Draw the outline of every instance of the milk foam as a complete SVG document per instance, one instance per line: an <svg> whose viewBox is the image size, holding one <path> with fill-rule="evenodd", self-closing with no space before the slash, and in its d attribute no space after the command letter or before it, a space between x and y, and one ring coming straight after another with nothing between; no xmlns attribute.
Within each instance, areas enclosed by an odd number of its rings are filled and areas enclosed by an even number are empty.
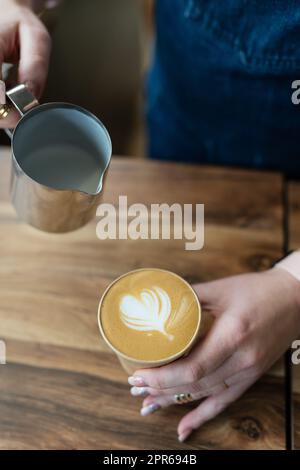
<svg viewBox="0 0 300 470"><path fill-rule="evenodd" d="M166 291L159 287L154 286L150 289L144 289L138 297L131 295L126 295L121 298L120 303L120 317L124 324L129 328L139 331L157 331L167 336L170 341L174 337L166 332L166 324L171 314L172 308L170 297Z"/></svg>
<svg viewBox="0 0 300 470"><path fill-rule="evenodd" d="M33 151L24 159L23 166L24 171L32 178L40 183L52 188L61 189L78 190L93 194L97 192L100 180L101 166L95 157L89 152L82 148L77 147L71 144L61 144L57 145L53 145Z"/></svg>

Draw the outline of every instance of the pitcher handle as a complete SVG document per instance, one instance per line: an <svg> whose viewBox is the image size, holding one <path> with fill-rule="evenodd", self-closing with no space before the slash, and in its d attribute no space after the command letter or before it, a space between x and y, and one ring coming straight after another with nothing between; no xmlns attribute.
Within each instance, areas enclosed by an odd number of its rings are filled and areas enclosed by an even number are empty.
<svg viewBox="0 0 300 470"><path fill-rule="evenodd" d="M9 99L15 107L21 116L22 117L27 112L39 104L39 103L35 96L33 95L25 84L21 84L9 90L6 94ZM5 129L5 131L11 140L13 133L13 129Z"/></svg>

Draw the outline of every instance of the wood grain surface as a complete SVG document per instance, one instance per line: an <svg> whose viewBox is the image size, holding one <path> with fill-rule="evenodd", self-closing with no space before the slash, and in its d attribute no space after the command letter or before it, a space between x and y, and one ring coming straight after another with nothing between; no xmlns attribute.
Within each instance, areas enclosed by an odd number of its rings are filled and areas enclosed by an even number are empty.
<svg viewBox="0 0 300 470"><path fill-rule="evenodd" d="M300 248L300 182L290 182L288 185L289 218L289 250L295 250ZM296 449L300 449L300 365L293 365L293 396L294 418L294 444Z"/></svg>
<svg viewBox="0 0 300 470"><path fill-rule="evenodd" d="M103 290L115 277L134 268L150 266L171 269L192 282L208 280L228 275L267 268L282 254L282 181L279 175L274 174L113 158L106 182L104 201L116 203L120 194L128 196L128 203L141 202L148 205L156 202L205 203L205 247L200 251L185 251L183 241L113 240L99 241L96 236L96 220L81 230L66 235L51 235L39 232L21 223L17 218L8 197L9 165L9 152L0 150L0 339L5 340L7 348L7 364L0 367L0 449L7 449L245 449L283 449L285 445L285 427L284 378L280 364L226 411L194 433L185 445L177 442L176 425L191 406L176 406L146 418L139 416L140 400L130 396L126 377L117 360L99 337L96 319L97 306Z"/></svg>

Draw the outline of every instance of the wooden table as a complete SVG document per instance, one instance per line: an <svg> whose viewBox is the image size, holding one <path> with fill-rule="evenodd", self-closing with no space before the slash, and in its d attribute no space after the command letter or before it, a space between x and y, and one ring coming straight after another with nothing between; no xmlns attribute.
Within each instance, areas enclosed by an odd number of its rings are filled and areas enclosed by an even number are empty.
<svg viewBox="0 0 300 470"><path fill-rule="evenodd" d="M290 182L288 186L289 221L289 250L300 249L300 182ZM293 400L294 422L294 441L295 449L300 449L300 365L293 365Z"/></svg>
<svg viewBox="0 0 300 470"><path fill-rule="evenodd" d="M184 251L183 241L98 241L95 231L96 220L77 232L65 235L52 235L41 233L19 222L8 198L9 154L1 148L0 156L0 338L7 342L7 365L0 366L0 449L92 449L283 449L285 445L285 415L284 378L280 365L251 388L244 396L218 417L198 430L186 444L178 444L176 430L179 418L185 414L188 407L174 407L146 418L139 416L139 399L130 396L126 377L117 360L99 337L96 320L97 305L104 288L118 275L134 268L152 266L174 270L191 282L205 281L227 275L268 268L282 253L283 240L282 179L278 174L170 164L114 158L106 181L105 202L117 202L119 194L128 195L128 203L139 202L147 204L156 202L205 203L205 247L200 251Z"/></svg>

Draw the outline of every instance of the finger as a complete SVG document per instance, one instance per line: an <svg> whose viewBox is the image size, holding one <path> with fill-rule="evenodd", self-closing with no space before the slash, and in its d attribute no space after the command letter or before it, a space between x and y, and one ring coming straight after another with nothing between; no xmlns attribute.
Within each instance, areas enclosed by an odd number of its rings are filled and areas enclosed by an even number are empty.
<svg viewBox="0 0 300 470"><path fill-rule="evenodd" d="M255 381L268 369L268 364L263 364L259 357L255 357L251 351L238 351L230 357L224 364L213 373L200 380L196 386L196 389L201 390L206 388L210 388L216 384L222 382L229 386L252 379Z"/></svg>
<svg viewBox="0 0 300 470"><path fill-rule="evenodd" d="M141 410L141 415L144 416L151 414L160 409L165 408L171 405L182 405L176 399L176 395L161 395L156 397L148 396L143 402ZM218 385L218 386L204 392L200 392L192 395L190 401L195 401L209 396L220 392L225 389L225 385Z"/></svg>
<svg viewBox="0 0 300 470"><path fill-rule="evenodd" d="M48 69L51 45L50 37L45 27L35 15L31 15L20 22L19 29L20 53L20 59L18 72L19 76L18 78L20 83L27 83L30 89L35 95L36 97L40 97L46 81Z"/></svg>
<svg viewBox="0 0 300 470"><path fill-rule="evenodd" d="M253 379L253 382L259 379L259 378L263 373L263 371L260 371L254 366L241 370L227 379L226 380L226 385L231 386L248 379Z"/></svg>
<svg viewBox="0 0 300 470"><path fill-rule="evenodd" d="M5 83L2 79L2 56L0 56L0 111L2 107L2 106L6 104L6 88ZM0 118L0 125L2 120L3 122L4 120ZM2 127L1 124L0 127Z"/></svg>
<svg viewBox="0 0 300 470"><path fill-rule="evenodd" d="M201 305L206 307L214 304L218 298L218 294L216 288L216 283L219 281L214 281L210 282L206 282L193 285L193 288L198 296L200 301Z"/></svg>
<svg viewBox="0 0 300 470"><path fill-rule="evenodd" d="M8 114L6 118L0 118L0 129L13 128L14 128L20 118L20 116L16 110L14 109L10 109ZM5 105L6 103L6 86L4 81L0 80L0 109L4 103ZM1 60L0 63L0 78L2 77L2 69Z"/></svg>
<svg viewBox="0 0 300 470"><path fill-rule="evenodd" d="M176 361L168 365L153 369L136 370L133 377L128 378L130 385L163 389L175 387L180 387L191 384L212 373L219 367L235 352L238 339L234 333L231 322L227 319L229 315L224 315L217 319L207 335L191 352L188 357Z"/></svg>
<svg viewBox="0 0 300 470"><path fill-rule="evenodd" d="M245 368L245 364L242 356L237 352L231 356L219 367L212 373L204 377L194 384L194 391L201 391L212 388L218 384L222 383L228 386L231 384L243 381L247 377L247 373L240 376L240 373L244 370L250 370ZM236 380L232 383L231 377L236 376L242 377L242 379Z"/></svg>
<svg viewBox="0 0 300 470"><path fill-rule="evenodd" d="M7 129L14 128L19 120L20 119L20 115L18 113L15 109L11 109L7 117L3 119L0 119L0 129Z"/></svg>
<svg viewBox="0 0 300 470"><path fill-rule="evenodd" d="M210 390L214 387L221 384L228 385L231 383L240 382L238 373L240 372L243 365L239 355L233 355L227 360L214 372L193 383L186 385L184 390L195 395L199 392L205 392L206 390ZM154 397L162 395L172 395L183 392L182 384L171 388L160 389L149 387L132 387L130 391L132 396L145 396L150 395ZM237 377L234 382L231 379L232 376Z"/></svg>
<svg viewBox="0 0 300 470"><path fill-rule="evenodd" d="M212 419L222 412L224 409L238 398L252 385L253 381L248 379L247 381L234 385L223 391L204 400L197 408L185 415L178 425L178 438L180 442L183 442L193 431L201 426L206 422Z"/></svg>

